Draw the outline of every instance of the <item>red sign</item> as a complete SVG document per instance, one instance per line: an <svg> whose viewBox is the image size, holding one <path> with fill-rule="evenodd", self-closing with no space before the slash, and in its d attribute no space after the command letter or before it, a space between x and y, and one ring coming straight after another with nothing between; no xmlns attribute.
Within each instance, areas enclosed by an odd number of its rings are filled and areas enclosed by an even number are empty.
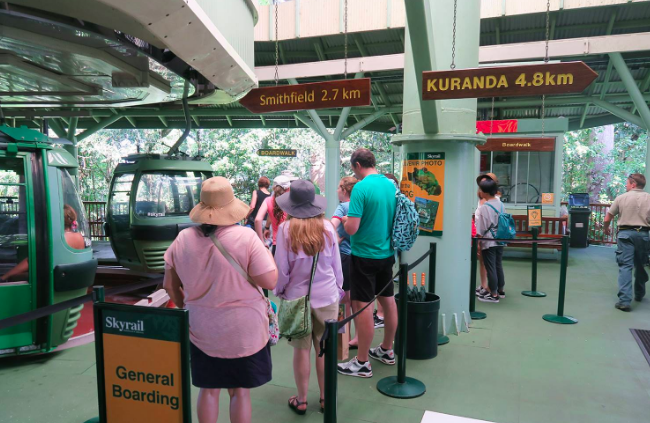
<svg viewBox="0 0 650 423"><path fill-rule="evenodd" d="M486 135L493 133L516 133L518 129L518 120L495 120L493 121L477 121L476 124L477 133L482 133Z"/></svg>
<svg viewBox="0 0 650 423"><path fill-rule="evenodd" d="M501 138L489 138L485 144L481 145L477 145L477 149L481 151L531 151L546 152L555 150L555 138L545 137L547 138L536 138L505 137Z"/></svg>
<svg viewBox="0 0 650 423"><path fill-rule="evenodd" d="M422 73L422 96L423 100L519 96L559 94L581 92L597 78L598 74L582 62L566 62L564 63L478 68L444 71L431 71Z"/></svg>
<svg viewBox="0 0 650 423"><path fill-rule="evenodd" d="M253 89L243 98L238 102L253 113L263 113L330 108L361 106L367 106L371 104L370 92L371 88L371 82L369 78L323 82L269 87Z"/></svg>

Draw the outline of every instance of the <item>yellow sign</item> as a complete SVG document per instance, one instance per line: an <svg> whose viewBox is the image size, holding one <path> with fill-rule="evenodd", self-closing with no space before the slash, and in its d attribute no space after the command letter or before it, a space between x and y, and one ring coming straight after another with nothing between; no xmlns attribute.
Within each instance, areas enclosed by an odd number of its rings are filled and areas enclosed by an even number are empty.
<svg viewBox="0 0 650 423"><path fill-rule="evenodd" d="M529 228L536 227L541 227L542 225L542 211L540 207L538 206L529 206L528 211L528 226Z"/></svg>
<svg viewBox="0 0 650 423"><path fill-rule="evenodd" d="M103 337L104 341L104 362L107 422L149 421L156 422L183 422L182 401L180 343L109 334L104 333Z"/></svg>
<svg viewBox="0 0 650 423"><path fill-rule="evenodd" d="M554 194L552 193L543 193L542 196L542 204L554 204Z"/></svg>
<svg viewBox="0 0 650 423"><path fill-rule="evenodd" d="M438 236L442 235L443 227L444 197L445 162L445 153L409 153L403 162L402 179L400 186L401 192L414 202L420 218L420 235Z"/></svg>

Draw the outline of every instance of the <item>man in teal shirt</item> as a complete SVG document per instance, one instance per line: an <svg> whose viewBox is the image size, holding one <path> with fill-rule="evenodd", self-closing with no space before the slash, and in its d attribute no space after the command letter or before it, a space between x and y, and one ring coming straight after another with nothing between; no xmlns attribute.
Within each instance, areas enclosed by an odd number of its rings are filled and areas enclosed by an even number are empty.
<svg viewBox="0 0 650 423"><path fill-rule="evenodd" d="M361 148L355 151L350 158L352 170L359 181L355 186L351 196L348 216L343 218L345 231L351 235L351 299L354 310L360 310L379 295L378 299L384 310L384 341L375 348L370 348L374 334L373 307L369 307L356 317L355 324L358 331L358 355L348 362L338 364L338 372L344 375L363 377L372 377L372 371L368 356L385 364L395 365L395 356L393 350L393 343L397 326L397 308L394 300L392 269L395 260L391 240L393 223L396 207L396 188L392 181L377 173L375 156L369 150Z"/></svg>

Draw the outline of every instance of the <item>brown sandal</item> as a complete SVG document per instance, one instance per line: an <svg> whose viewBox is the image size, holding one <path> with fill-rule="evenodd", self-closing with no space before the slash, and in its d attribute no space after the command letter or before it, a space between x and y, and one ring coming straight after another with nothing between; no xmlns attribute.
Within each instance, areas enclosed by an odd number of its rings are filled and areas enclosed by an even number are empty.
<svg viewBox="0 0 650 423"><path fill-rule="evenodd" d="M289 399L288 404L289 408L297 414L300 415L305 415L307 410L306 409L302 410L297 407L304 405L307 406L307 401L303 402L299 401L297 396L293 396Z"/></svg>

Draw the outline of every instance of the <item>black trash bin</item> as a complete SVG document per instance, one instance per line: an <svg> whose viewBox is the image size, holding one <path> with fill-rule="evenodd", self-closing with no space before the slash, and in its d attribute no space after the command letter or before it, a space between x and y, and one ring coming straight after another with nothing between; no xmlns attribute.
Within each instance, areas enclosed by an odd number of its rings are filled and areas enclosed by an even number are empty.
<svg viewBox="0 0 650 423"><path fill-rule="evenodd" d="M440 299L437 295L430 293L426 293L426 302L413 302L409 301L407 304L407 348L406 355L408 359L422 360L436 357L438 349L438 318L440 306ZM399 308L399 293L395 297ZM397 349L397 339L400 338L396 335L396 344L395 349ZM401 323L398 327L402 327Z"/></svg>
<svg viewBox="0 0 650 423"><path fill-rule="evenodd" d="M589 207L589 195L586 193L573 193L569 195L570 234L570 248L588 248L589 222L590 224L591 211Z"/></svg>

